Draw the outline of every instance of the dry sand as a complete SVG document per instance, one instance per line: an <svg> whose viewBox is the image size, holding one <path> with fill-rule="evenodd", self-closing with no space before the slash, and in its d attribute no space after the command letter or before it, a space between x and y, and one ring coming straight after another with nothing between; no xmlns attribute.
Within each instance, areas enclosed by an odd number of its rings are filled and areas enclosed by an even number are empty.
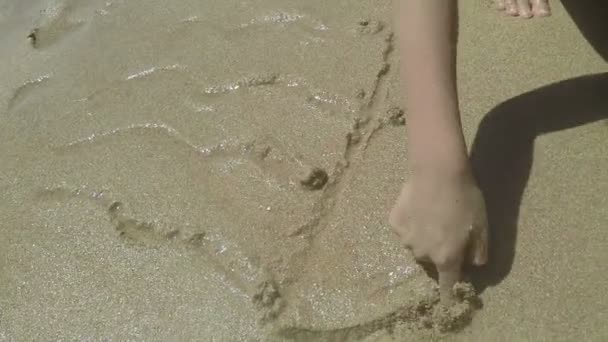
<svg viewBox="0 0 608 342"><path fill-rule="evenodd" d="M0 340L190 340L245 341L291 340L420 340L439 338L462 340L608 340L607 252L608 195L608 127L600 121L608 115L608 107L600 91L608 89L605 74L554 86L505 102L516 96L554 82L603 71L607 66L580 34L562 7L555 3L553 18L525 22L501 17L484 1L461 1L460 84L465 131L490 202L491 222L502 229L496 252L508 260L474 278L484 306L473 315L466 301L446 315L437 311L435 284L398 244L387 227L386 215L408 173L400 92L397 75L398 57L393 47L390 1L242 1L0 0L0 20ZM444 335L440 330L459 327L473 317L461 332ZM514 186L492 186L518 178ZM573 98L565 101L564 88Z"/></svg>

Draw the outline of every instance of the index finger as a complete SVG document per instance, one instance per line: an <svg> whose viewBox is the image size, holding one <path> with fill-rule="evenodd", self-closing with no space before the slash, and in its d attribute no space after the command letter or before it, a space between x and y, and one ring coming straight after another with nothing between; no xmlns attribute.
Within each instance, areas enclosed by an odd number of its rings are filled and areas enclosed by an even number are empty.
<svg viewBox="0 0 608 342"><path fill-rule="evenodd" d="M437 265L440 296L440 300L441 304L448 306L454 303L453 286L460 280L461 274L462 258L457 261L444 265Z"/></svg>

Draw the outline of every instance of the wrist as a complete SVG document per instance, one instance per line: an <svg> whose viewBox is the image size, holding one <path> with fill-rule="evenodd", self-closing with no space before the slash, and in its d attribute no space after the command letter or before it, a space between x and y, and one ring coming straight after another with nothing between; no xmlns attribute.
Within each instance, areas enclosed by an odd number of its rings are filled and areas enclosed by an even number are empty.
<svg viewBox="0 0 608 342"><path fill-rule="evenodd" d="M411 178L418 179L422 178L427 179L435 179L440 178L448 180L451 179L460 181L473 179L471 166L467 155L464 153L461 155L453 155L445 157L439 156L427 155L426 158L410 161Z"/></svg>

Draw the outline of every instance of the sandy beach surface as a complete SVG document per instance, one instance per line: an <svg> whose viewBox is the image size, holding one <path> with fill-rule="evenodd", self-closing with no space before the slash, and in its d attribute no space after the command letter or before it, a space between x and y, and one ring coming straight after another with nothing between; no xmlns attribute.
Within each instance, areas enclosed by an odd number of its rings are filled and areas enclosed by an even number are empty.
<svg viewBox="0 0 608 342"><path fill-rule="evenodd" d="M447 313L438 311L435 283L398 243L387 225L387 214L409 172L406 146L407 102L400 90L391 1L249 0L197 1L56 0L0 1L0 341L108 340L125 341L413 341L442 339L460 341L608 341L608 83L606 63L578 30L565 8L554 1L552 18L524 21L499 15L488 1L461 1L461 32L459 50L459 82L463 122L476 174L488 201L492 238L492 260L487 267L469 272L479 297L471 298L470 288L462 288L463 301Z"/></svg>

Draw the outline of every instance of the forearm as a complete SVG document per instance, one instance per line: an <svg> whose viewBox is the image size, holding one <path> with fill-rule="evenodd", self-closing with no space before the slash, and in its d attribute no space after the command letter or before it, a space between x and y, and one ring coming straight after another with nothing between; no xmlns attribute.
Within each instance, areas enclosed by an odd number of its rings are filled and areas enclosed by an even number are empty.
<svg viewBox="0 0 608 342"><path fill-rule="evenodd" d="M396 0L398 4L397 18L399 45L401 52L401 75L407 103L408 117L407 129L409 158L412 168L455 170L468 169L468 158L460 121L456 81L456 59L457 25L458 17L456 0Z"/></svg>

